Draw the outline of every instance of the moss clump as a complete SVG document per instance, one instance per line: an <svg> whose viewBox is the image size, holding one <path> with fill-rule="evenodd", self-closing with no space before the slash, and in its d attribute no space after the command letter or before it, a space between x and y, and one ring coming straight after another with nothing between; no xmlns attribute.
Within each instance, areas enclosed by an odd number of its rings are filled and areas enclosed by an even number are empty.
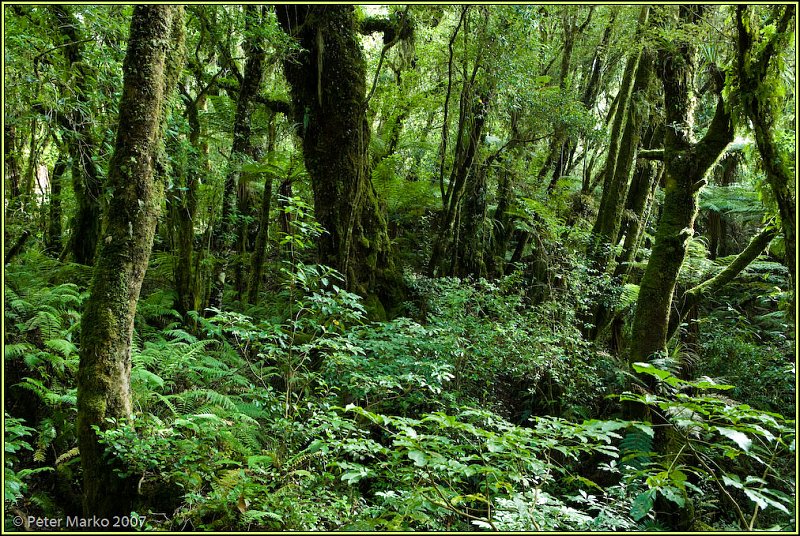
<svg viewBox="0 0 800 536"><path fill-rule="evenodd" d="M387 321L387 314L385 308L376 294L369 294L364 300L364 306L366 310L368 320L372 321L383 322Z"/></svg>

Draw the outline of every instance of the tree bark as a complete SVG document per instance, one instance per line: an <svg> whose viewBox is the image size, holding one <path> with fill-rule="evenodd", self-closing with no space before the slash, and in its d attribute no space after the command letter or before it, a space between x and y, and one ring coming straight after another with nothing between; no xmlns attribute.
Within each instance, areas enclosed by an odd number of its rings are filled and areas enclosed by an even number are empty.
<svg viewBox="0 0 800 536"><path fill-rule="evenodd" d="M69 90L75 92L78 104L76 109L63 114L65 125L71 135L68 141L69 150L72 161L72 180L77 203L77 211L73 219L69 246L76 263L88 265L93 263L101 230L102 212L101 206L102 188L99 171L93 156L97 154L96 145L90 128L94 121L88 112L90 108L89 97L91 93L90 82L94 77L83 57L83 43L86 41L80 31L80 23L68 6L54 5L49 7L56 19L58 27L64 40L68 45L64 47L64 54L74 74L74 86Z"/></svg>
<svg viewBox="0 0 800 536"><path fill-rule="evenodd" d="M641 54L636 76L632 98L627 110L628 116L620 144L612 179L604 189L594 233L600 243L595 256L596 265L601 269L608 269L612 255L612 249L617 244L622 223L623 210L626 200L632 170L640 140L647 88L650 82L652 70L652 59L646 49Z"/></svg>
<svg viewBox="0 0 800 536"><path fill-rule="evenodd" d="M388 291L392 268L386 219L369 175L368 153L370 132L366 119L366 62L359 42L354 7L349 5L304 6L278 5L276 11L279 23L287 34L297 39L304 52L284 62L284 71L291 88L294 121L298 124L306 167L311 177L316 218L326 231L319 239L318 252L320 261L337 269L345 279L345 287L363 294Z"/></svg>
<svg viewBox="0 0 800 536"><path fill-rule="evenodd" d="M636 169L630 186L626 203L626 209L628 216L625 228L625 238L622 251L616 260L616 265L614 275L620 277L626 277L630 272L630 263L635 259L641 236L648 219L649 213L648 209L657 186L659 173L656 166L651 162L641 161L636 163Z"/></svg>
<svg viewBox="0 0 800 536"><path fill-rule="evenodd" d="M260 9L253 5L245 6L246 25L254 31L245 41L246 62L244 76L239 88L233 131L233 141L230 166L224 185L221 221L214 234L214 249L217 257L209 307L221 308L229 264L236 253L235 243L242 245L248 236L241 217L250 207L250 193L249 184L253 173L243 172L241 168L247 161L257 161L261 155L252 138L251 118L255 104L255 98L258 93L264 73L266 53L254 32L261 18ZM242 258L236 260L237 288L241 290L243 277ZM240 248L239 255L243 254Z"/></svg>
<svg viewBox="0 0 800 536"><path fill-rule="evenodd" d="M597 218L592 231L593 239L591 258L596 269L604 271L608 268L608 262L611 257L621 222L622 209L639 140L642 120L641 110L634 102L634 95L645 91L649 83L651 71L651 58L645 49L629 57L620 90L620 99L614 120L605 171L603 190ZM642 6L637 27L637 35L644 31L649 16L649 6Z"/></svg>
<svg viewBox="0 0 800 536"><path fill-rule="evenodd" d="M149 6L136 5L133 12L128 48L123 66L124 79L115 149L108 175L108 186L114 191L104 221L103 238L98 253L94 276L82 318L81 348L78 374L77 431L84 477L84 515L108 518L130 514L136 492L135 481L120 479L114 472L114 461L107 458L93 428L107 429L111 424L106 419L125 419L132 414L130 389L131 347L135 310L151 250L158 215L163 196L163 187L155 178L154 169L160 146L168 64L176 25L182 24L182 8L164 5Z"/></svg>
<svg viewBox="0 0 800 536"><path fill-rule="evenodd" d="M45 241L46 251L57 256L62 251L62 204L61 200L62 180L67 167L67 162L66 155L60 152L50 180L49 209L47 232Z"/></svg>
<svg viewBox="0 0 800 536"><path fill-rule="evenodd" d="M779 40L791 39L792 32L788 31L795 14L794 7L789 5L783 6L783 12L776 22L776 31L756 44L756 38L760 35L757 28L753 28L747 5L738 5L736 13L736 21L738 34L736 67L739 85L739 98L752 125L767 180L777 201L785 247L784 261L789 271L792 290L796 294L796 202L790 187L795 178L789 158L780 148L775 138L775 126L779 112L775 103L781 99L775 98L781 78L771 82L767 80L776 62L774 58Z"/></svg>
<svg viewBox="0 0 800 536"><path fill-rule="evenodd" d="M31 230L25 229L21 235L10 249L5 253L4 258L4 265L8 265L14 257L18 255L22 250L25 244L31 236Z"/></svg>
<svg viewBox="0 0 800 536"><path fill-rule="evenodd" d="M19 202L21 174L18 156L16 149L16 126L6 123L4 126L4 158L6 175L9 181L10 203L10 207L14 207Z"/></svg>
<svg viewBox="0 0 800 536"><path fill-rule="evenodd" d="M270 170L265 173L264 187L258 223L258 229L251 261L250 278L247 297L248 303L253 304L257 303L267 243L269 232L271 202L273 190L273 174ZM273 113L269 122L267 148L267 161L271 164L274 159L276 132L275 114Z"/></svg>
<svg viewBox="0 0 800 536"><path fill-rule="evenodd" d="M720 95L713 119L704 138L695 144L691 138L691 118L693 113L691 96L694 64L694 51L689 43L679 41L672 44L670 50L660 49L658 71L663 83L665 99L666 125L664 154L665 174L664 202L650 258L641 282L632 331L632 340L629 355L630 362L646 361L654 354L665 350L673 293L693 230L697 209L697 193L704 183L703 176L734 136L729 112ZM687 21L691 15L690 9L680 5L681 20Z"/></svg>
<svg viewBox="0 0 800 536"><path fill-rule="evenodd" d="M485 213L485 209L480 209L481 202L477 200L465 200L465 194L469 188L471 194L476 196L485 195L485 186L478 183L485 180L485 175L481 177L476 162L483 137L483 129L487 121L493 90L492 86L473 90L474 73L472 79L464 81L460 105L462 111L459 123L459 136L455 149L454 162L437 227L438 231L430 261L429 272L434 273L455 275L455 260L459 253L459 244L466 240L477 239L478 226L475 220L467 224L467 229L473 236L460 237L462 211L465 202L470 205L467 209ZM449 270L442 265L445 258L450 258ZM478 214L465 214L466 218L483 218ZM476 64L474 72L478 69Z"/></svg>

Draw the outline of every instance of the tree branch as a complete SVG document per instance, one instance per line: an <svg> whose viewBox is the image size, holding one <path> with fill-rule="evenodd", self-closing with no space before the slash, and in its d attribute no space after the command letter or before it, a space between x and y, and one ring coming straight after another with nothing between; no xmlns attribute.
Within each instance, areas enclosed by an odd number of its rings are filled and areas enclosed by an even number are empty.
<svg viewBox="0 0 800 536"><path fill-rule="evenodd" d="M661 149L646 149L638 151L637 156L640 159L664 161L664 148Z"/></svg>
<svg viewBox="0 0 800 536"><path fill-rule="evenodd" d="M715 292L733 280L763 252L777 235L779 230L771 221L758 234L753 237L746 248L729 264L719 273L685 292L682 298L678 315L671 319L667 339L671 338L692 308L699 304L703 297Z"/></svg>
<svg viewBox="0 0 800 536"><path fill-rule="evenodd" d="M26 229L15 243L8 252L6 252L4 259L4 265L8 265L13 258L20 252L28 239L31 235L31 230Z"/></svg>

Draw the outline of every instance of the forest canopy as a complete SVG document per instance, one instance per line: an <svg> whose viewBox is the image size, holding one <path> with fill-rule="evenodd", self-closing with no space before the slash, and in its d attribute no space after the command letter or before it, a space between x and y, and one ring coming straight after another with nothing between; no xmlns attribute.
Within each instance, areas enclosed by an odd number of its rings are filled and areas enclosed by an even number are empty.
<svg viewBox="0 0 800 536"><path fill-rule="evenodd" d="M4 397L4 530L315 531L695 531L796 530L796 4L710 5L334 5L49 5L3 4Z"/></svg>

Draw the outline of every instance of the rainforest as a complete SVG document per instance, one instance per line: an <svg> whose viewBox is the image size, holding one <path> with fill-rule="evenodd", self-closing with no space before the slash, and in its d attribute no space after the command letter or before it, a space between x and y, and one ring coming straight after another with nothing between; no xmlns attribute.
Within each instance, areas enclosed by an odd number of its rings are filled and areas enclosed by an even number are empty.
<svg viewBox="0 0 800 536"><path fill-rule="evenodd" d="M689 531L796 531L796 4L542 5L41 4L8 2L3 8L3 306L4 531Z"/></svg>

